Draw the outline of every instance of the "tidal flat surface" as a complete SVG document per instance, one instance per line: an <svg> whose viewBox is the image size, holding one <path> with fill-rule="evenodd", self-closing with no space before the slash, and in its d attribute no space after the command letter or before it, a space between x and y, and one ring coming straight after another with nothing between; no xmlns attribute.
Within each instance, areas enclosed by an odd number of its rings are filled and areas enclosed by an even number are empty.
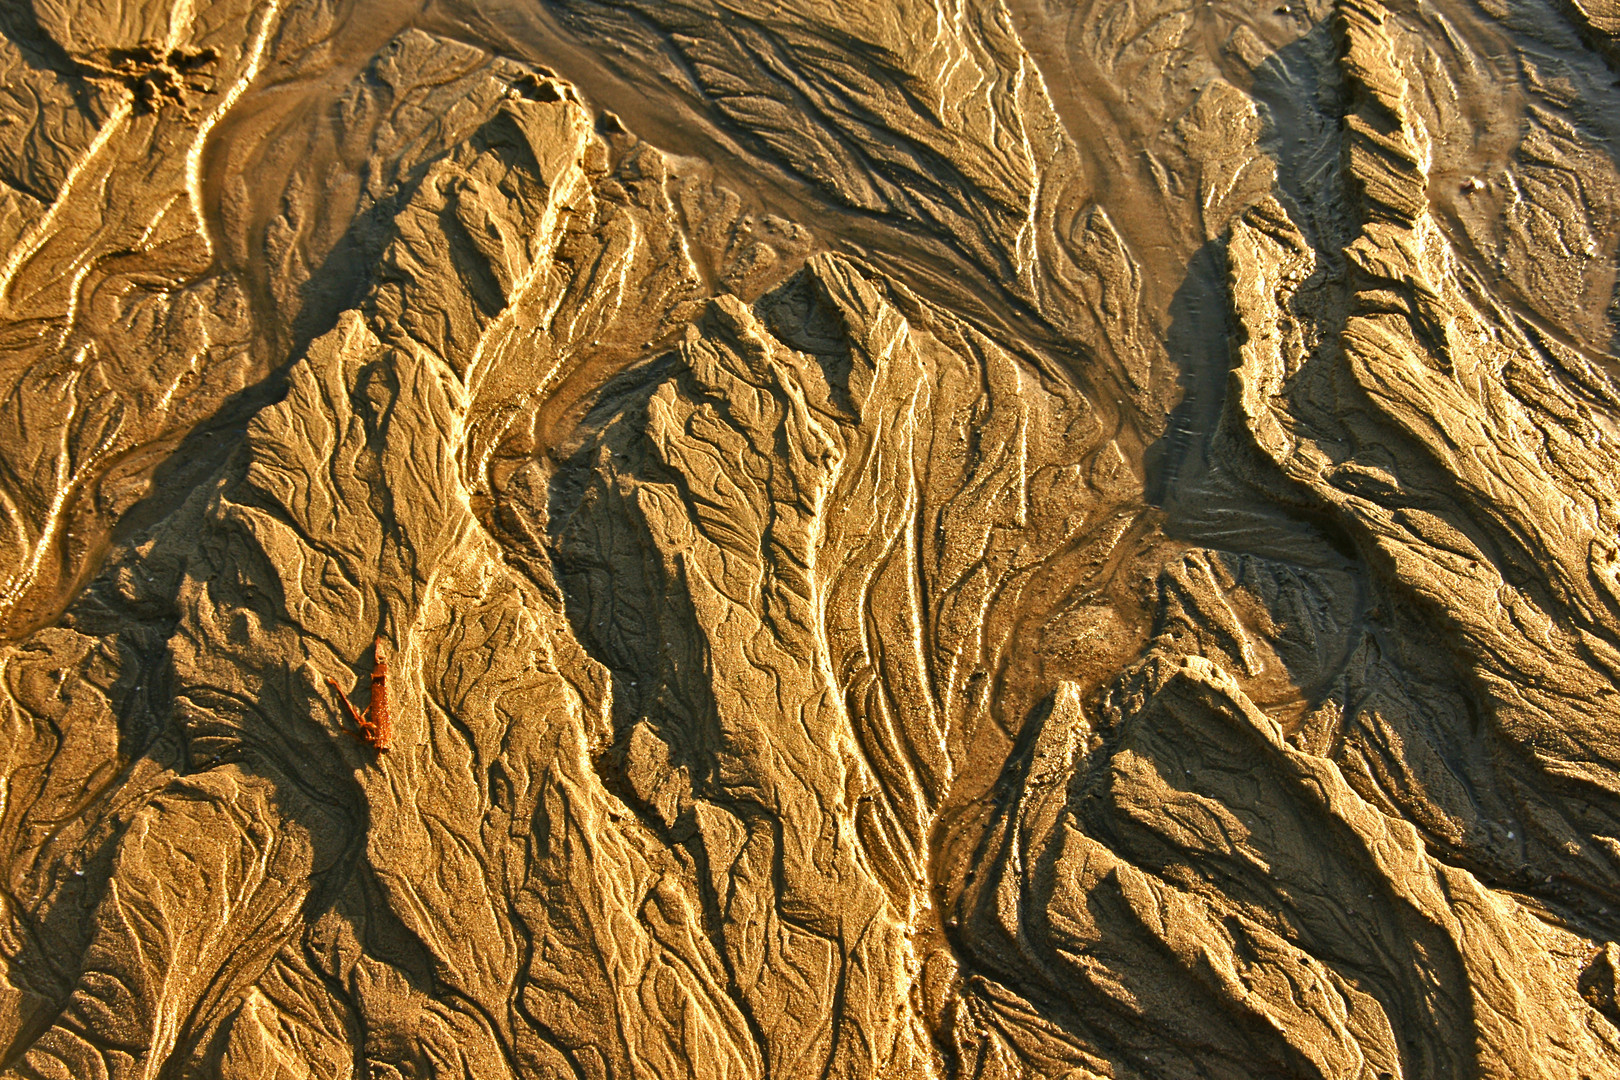
<svg viewBox="0 0 1620 1080"><path fill-rule="evenodd" d="M9 1078L603 1080L897 1078L996 1080L1613 1080L1620 1061L1620 8L1605 0L12 0L0 6L0 1073Z"/></svg>

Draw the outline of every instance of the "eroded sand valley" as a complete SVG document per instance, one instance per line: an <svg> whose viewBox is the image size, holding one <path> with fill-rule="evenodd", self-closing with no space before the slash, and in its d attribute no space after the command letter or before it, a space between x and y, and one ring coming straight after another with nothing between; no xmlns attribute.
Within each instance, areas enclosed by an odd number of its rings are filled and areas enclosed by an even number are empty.
<svg viewBox="0 0 1620 1080"><path fill-rule="evenodd" d="M1620 11L1603 0L774 0L16 0L0 12L0 1068L18 1077L912 1078L1604 1078L1620 1072Z"/></svg>

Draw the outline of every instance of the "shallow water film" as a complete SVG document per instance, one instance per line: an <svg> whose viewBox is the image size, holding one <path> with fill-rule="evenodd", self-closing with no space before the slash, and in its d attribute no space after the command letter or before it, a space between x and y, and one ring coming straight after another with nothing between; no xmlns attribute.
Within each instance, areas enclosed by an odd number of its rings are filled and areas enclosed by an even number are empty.
<svg viewBox="0 0 1620 1080"><path fill-rule="evenodd" d="M0 3L0 1073L9 1078L632 1080L1016 1080L1612 1080L1620 1070L1620 16L1613 0L62 0L58 0Z"/></svg>

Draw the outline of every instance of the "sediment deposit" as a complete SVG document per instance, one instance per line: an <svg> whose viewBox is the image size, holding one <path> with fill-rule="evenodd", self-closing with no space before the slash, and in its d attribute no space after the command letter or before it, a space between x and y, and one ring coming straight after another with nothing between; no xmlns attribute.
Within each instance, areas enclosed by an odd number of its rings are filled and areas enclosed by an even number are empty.
<svg viewBox="0 0 1620 1080"><path fill-rule="evenodd" d="M1073 0L428 0L16 0L0 10L0 1066L15 1078L927 1078L1121 1080L1591 1078L1620 1074L1620 13L1598 0Z"/></svg>

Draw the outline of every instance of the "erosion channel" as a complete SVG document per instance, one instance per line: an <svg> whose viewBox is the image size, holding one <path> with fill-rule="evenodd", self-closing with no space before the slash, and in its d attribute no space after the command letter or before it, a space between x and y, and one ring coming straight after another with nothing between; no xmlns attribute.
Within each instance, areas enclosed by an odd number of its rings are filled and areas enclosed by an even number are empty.
<svg viewBox="0 0 1620 1080"><path fill-rule="evenodd" d="M48 0L0 3L0 1077L24 1079L867 1080L1611 1080L1620 1073L1620 19L1612 0Z"/></svg>

